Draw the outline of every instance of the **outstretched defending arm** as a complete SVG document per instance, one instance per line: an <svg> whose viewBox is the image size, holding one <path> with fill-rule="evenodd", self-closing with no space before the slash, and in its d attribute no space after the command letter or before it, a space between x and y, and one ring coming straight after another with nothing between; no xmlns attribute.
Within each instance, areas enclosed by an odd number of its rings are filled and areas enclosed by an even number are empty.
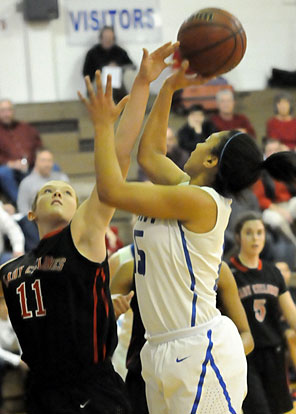
<svg viewBox="0 0 296 414"><path fill-rule="evenodd" d="M150 54L144 48L142 62L137 76L134 82L129 99L122 116L116 134L116 152L123 177L126 177L130 161L130 155L141 128L149 95L149 87L151 82L157 78L162 71L167 65L164 60L176 49L177 45L169 42ZM105 253L105 231L114 213L114 209L100 202L97 194L97 190L95 187L90 197L81 205L72 222L72 234L76 245L83 254L103 260ZM89 99L84 98L79 92L80 98L86 106L94 126L95 135L99 133L96 117L97 112L101 110L98 97L102 90L101 84L97 82L97 93L94 92L89 78L86 76L86 83ZM127 101L125 97L117 106L113 104L112 109L115 116L114 121L119 115Z"/></svg>

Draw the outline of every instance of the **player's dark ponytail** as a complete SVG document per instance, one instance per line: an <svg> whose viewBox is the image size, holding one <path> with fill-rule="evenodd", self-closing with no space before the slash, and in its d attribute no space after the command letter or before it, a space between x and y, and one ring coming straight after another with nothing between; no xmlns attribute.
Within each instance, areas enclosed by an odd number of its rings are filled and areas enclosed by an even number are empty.
<svg viewBox="0 0 296 414"><path fill-rule="evenodd" d="M285 182L289 184L296 184L296 154L291 151L282 151L284 152L279 152L271 155L262 163L261 168L265 170L276 180Z"/></svg>
<svg viewBox="0 0 296 414"><path fill-rule="evenodd" d="M212 154L219 158L218 171L213 184L214 189L223 196L235 196L239 195L241 191L255 183L261 175L262 170L266 170L274 178L289 183L294 182L296 178L296 154L291 152L283 152L274 154L263 161L263 155L254 139L247 134L236 131L231 131L220 139L219 145L212 150Z"/></svg>

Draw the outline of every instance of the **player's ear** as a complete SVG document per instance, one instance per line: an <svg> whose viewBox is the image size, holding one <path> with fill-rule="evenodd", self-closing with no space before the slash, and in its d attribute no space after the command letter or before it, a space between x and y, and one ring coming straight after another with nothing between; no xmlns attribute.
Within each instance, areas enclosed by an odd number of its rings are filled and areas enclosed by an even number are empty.
<svg viewBox="0 0 296 414"><path fill-rule="evenodd" d="M217 166L219 161L217 156L212 154L208 154L205 159L203 163L203 164L205 168L213 168Z"/></svg>
<svg viewBox="0 0 296 414"><path fill-rule="evenodd" d="M29 221L35 221L36 219L36 214L34 212L30 210L31 211L29 211L27 216Z"/></svg>

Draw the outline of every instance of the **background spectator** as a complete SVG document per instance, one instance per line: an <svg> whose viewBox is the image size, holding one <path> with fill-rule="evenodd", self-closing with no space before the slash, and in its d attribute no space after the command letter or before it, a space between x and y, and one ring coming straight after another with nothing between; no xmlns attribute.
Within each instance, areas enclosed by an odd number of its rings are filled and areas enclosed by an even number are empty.
<svg viewBox="0 0 296 414"><path fill-rule="evenodd" d="M187 120L186 124L181 127L177 132L179 144L180 147L188 152L188 156L193 151L198 143L204 142L207 137L217 130L216 129L212 122L206 119L204 109L201 105L194 105L189 108Z"/></svg>
<svg viewBox="0 0 296 414"><path fill-rule="evenodd" d="M118 230L119 229L115 226L108 226L105 237L107 252L109 257L118 250L123 247L123 243L119 237Z"/></svg>
<svg viewBox="0 0 296 414"><path fill-rule="evenodd" d="M62 172L53 170L54 164L53 154L48 149L39 149L36 153L36 158L33 171L21 181L19 188L17 202L17 206L20 216L18 222L25 236L25 251L27 252L36 247L39 241L39 235L35 222L29 221L27 217L28 212L31 210L32 204L37 193L46 182L53 180L60 180L68 182L69 180L68 176Z"/></svg>
<svg viewBox="0 0 296 414"><path fill-rule="evenodd" d="M174 162L179 168L183 169L184 165L185 164L187 160L189 155L188 152L178 146L178 141L176 135L174 131L171 127L167 127L167 136L166 134L167 141L167 152L166 156ZM141 181L147 181L148 179L147 177L140 166L139 165L138 174L138 180Z"/></svg>
<svg viewBox="0 0 296 414"><path fill-rule="evenodd" d="M278 140L284 144L291 149L295 150L296 144L296 118L292 117L293 107L293 102L292 97L289 93L283 92L275 96L274 101L274 116L267 121L266 129L267 137L272 138Z"/></svg>
<svg viewBox="0 0 296 414"><path fill-rule="evenodd" d="M0 265L9 260L13 257L17 257L24 254L24 236L22 231L20 227L13 218L13 217L6 212L3 207L2 203L0 203ZM11 247L12 251L8 251L5 246L5 237L7 237Z"/></svg>
<svg viewBox="0 0 296 414"><path fill-rule="evenodd" d="M177 166L183 170L185 164L188 158L188 152L178 146L178 141L175 133L173 129L169 127L167 129L167 157L171 159Z"/></svg>
<svg viewBox="0 0 296 414"><path fill-rule="evenodd" d="M216 95L217 106L218 110L218 114L214 114L210 119L216 127L218 131L229 130L238 130L247 133L254 138L256 138L256 134L254 129L249 120L246 116L242 114L238 114L234 112L235 102L234 95L232 91L228 89L221 89Z"/></svg>
<svg viewBox="0 0 296 414"><path fill-rule="evenodd" d="M18 187L19 183L27 173L28 169L32 167L35 159L35 153L37 149L41 147L41 140L39 134L35 128L27 123L18 121L14 117L14 107L10 100L6 99L0 101L0 191L16 206Z"/></svg>
<svg viewBox="0 0 296 414"><path fill-rule="evenodd" d="M36 153L36 158L35 162L34 167L30 174L24 178L20 184L18 194L17 202L17 206L19 213L25 215L31 210L32 204L37 193L42 186L47 182L53 180L59 180L68 182L69 180L68 176L64 173L60 171L53 171L54 164L54 160L52 152L46 149L39 149Z"/></svg>
<svg viewBox="0 0 296 414"><path fill-rule="evenodd" d="M133 67L133 63L125 50L116 44L116 39L114 29L112 26L104 26L99 35L99 43L94 46L87 52L83 68L83 76L89 75L92 82L95 75L95 71L99 69L101 72L104 66L116 66L124 68L128 65ZM118 88L113 88L114 101L118 101L128 93L123 83L122 86Z"/></svg>

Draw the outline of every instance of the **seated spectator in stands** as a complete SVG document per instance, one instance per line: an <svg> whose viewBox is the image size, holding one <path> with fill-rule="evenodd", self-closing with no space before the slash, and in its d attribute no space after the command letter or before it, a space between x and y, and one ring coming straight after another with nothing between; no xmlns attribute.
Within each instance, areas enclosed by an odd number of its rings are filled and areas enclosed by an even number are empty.
<svg viewBox="0 0 296 414"><path fill-rule="evenodd" d="M177 166L183 170L185 164L188 158L188 152L183 149L179 146L178 145L178 141L175 133L173 129L169 127L167 129L167 152L166 156L174 162Z"/></svg>
<svg viewBox="0 0 296 414"><path fill-rule="evenodd" d="M18 369L19 373L24 381L24 373L27 369L26 364L21 360L19 344L16 336L9 319L8 312L5 302L4 297L0 297L0 411L2 414L2 406L3 402L2 395L2 385L3 379L6 373L10 369Z"/></svg>
<svg viewBox="0 0 296 414"><path fill-rule="evenodd" d="M22 216L20 219L19 223L25 236L25 252L32 250L39 242L39 236L37 228L34 222L28 220L27 215L31 208L36 194L45 183L52 180L60 180L68 182L69 180L68 176L63 172L54 170L54 160L52 152L47 149L37 149L34 167L30 174L25 177L21 182L19 188L17 200L17 207L19 212Z"/></svg>
<svg viewBox="0 0 296 414"><path fill-rule="evenodd" d="M24 254L24 245L25 241L24 239L24 235L20 227L10 214L8 214L4 209L2 203L0 203L0 265L14 257L17 257ZM5 236L10 244L11 251L8 249L6 249L5 242Z"/></svg>
<svg viewBox="0 0 296 414"><path fill-rule="evenodd" d="M134 67L133 63L125 50L116 44L116 39L114 29L112 26L104 26L99 35L99 43L95 45L87 52L84 63L83 70L83 76L88 75L93 82L97 68L102 72L103 67L112 66L120 67L124 69L127 67ZM122 83L121 87L113 88L113 97L115 101L118 101L128 93L123 83Z"/></svg>
<svg viewBox="0 0 296 414"><path fill-rule="evenodd" d="M167 147L167 152L166 156L174 162L179 168L183 169L184 165L185 164L187 160L189 155L188 152L178 146L178 141L176 135L174 131L171 127L167 127L167 136L166 134L167 142L166 140ZM139 167L138 172L138 180L141 181L147 181L148 179L141 168L142 167Z"/></svg>
<svg viewBox="0 0 296 414"><path fill-rule="evenodd" d="M188 152L189 156L199 142L204 142L207 137L217 130L216 129L212 122L206 119L204 109L201 105L194 105L189 108L188 112L187 123L180 128L177 133L178 137L179 147Z"/></svg>
<svg viewBox="0 0 296 414"><path fill-rule="evenodd" d="M257 197L260 207L263 212L263 221L272 228L282 232L293 244L296 248L296 238L292 230L291 225L296 218L296 190L293 188L281 182L273 180L266 172L264 172L261 179L256 182L253 187L253 191ZM265 156L269 156L273 153L286 150L286 147L278 141L268 140L265 146Z"/></svg>
<svg viewBox="0 0 296 414"><path fill-rule="evenodd" d="M19 121L14 118L14 107L10 100L6 99L0 101L0 191L7 197L9 201L16 205L18 188L19 183L33 166L36 150L41 147L41 140L38 132L34 127L27 123Z"/></svg>
<svg viewBox="0 0 296 414"><path fill-rule="evenodd" d="M267 137L275 139L281 142L291 149L295 151L296 145L296 118L292 116L293 108L293 102L292 97L289 93L283 92L275 96L274 101L274 116L267 121L266 130Z"/></svg>
<svg viewBox="0 0 296 414"><path fill-rule="evenodd" d="M68 176L64 173L60 171L53 170L54 166L54 160L52 152L47 149L43 148L37 150L36 154L36 158L35 162L34 167L30 174L25 177L20 184L18 194L17 203L17 207L20 214L26 215L30 210L32 206L35 196L41 187L47 182L53 180L59 180L68 182L69 180Z"/></svg>
<svg viewBox="0 0 296 414"><path fill-rule="evenodd" d="M254 129L249 120L246 116L242 114L238 114L234 112L235 102L234 96L233 92L229 89L221 89L216 95L216 99L218 111L218 114L214 114L210 119L216 127L217 131L230 130L236 130L247 133L256 139L256 134Z"/></svg>

